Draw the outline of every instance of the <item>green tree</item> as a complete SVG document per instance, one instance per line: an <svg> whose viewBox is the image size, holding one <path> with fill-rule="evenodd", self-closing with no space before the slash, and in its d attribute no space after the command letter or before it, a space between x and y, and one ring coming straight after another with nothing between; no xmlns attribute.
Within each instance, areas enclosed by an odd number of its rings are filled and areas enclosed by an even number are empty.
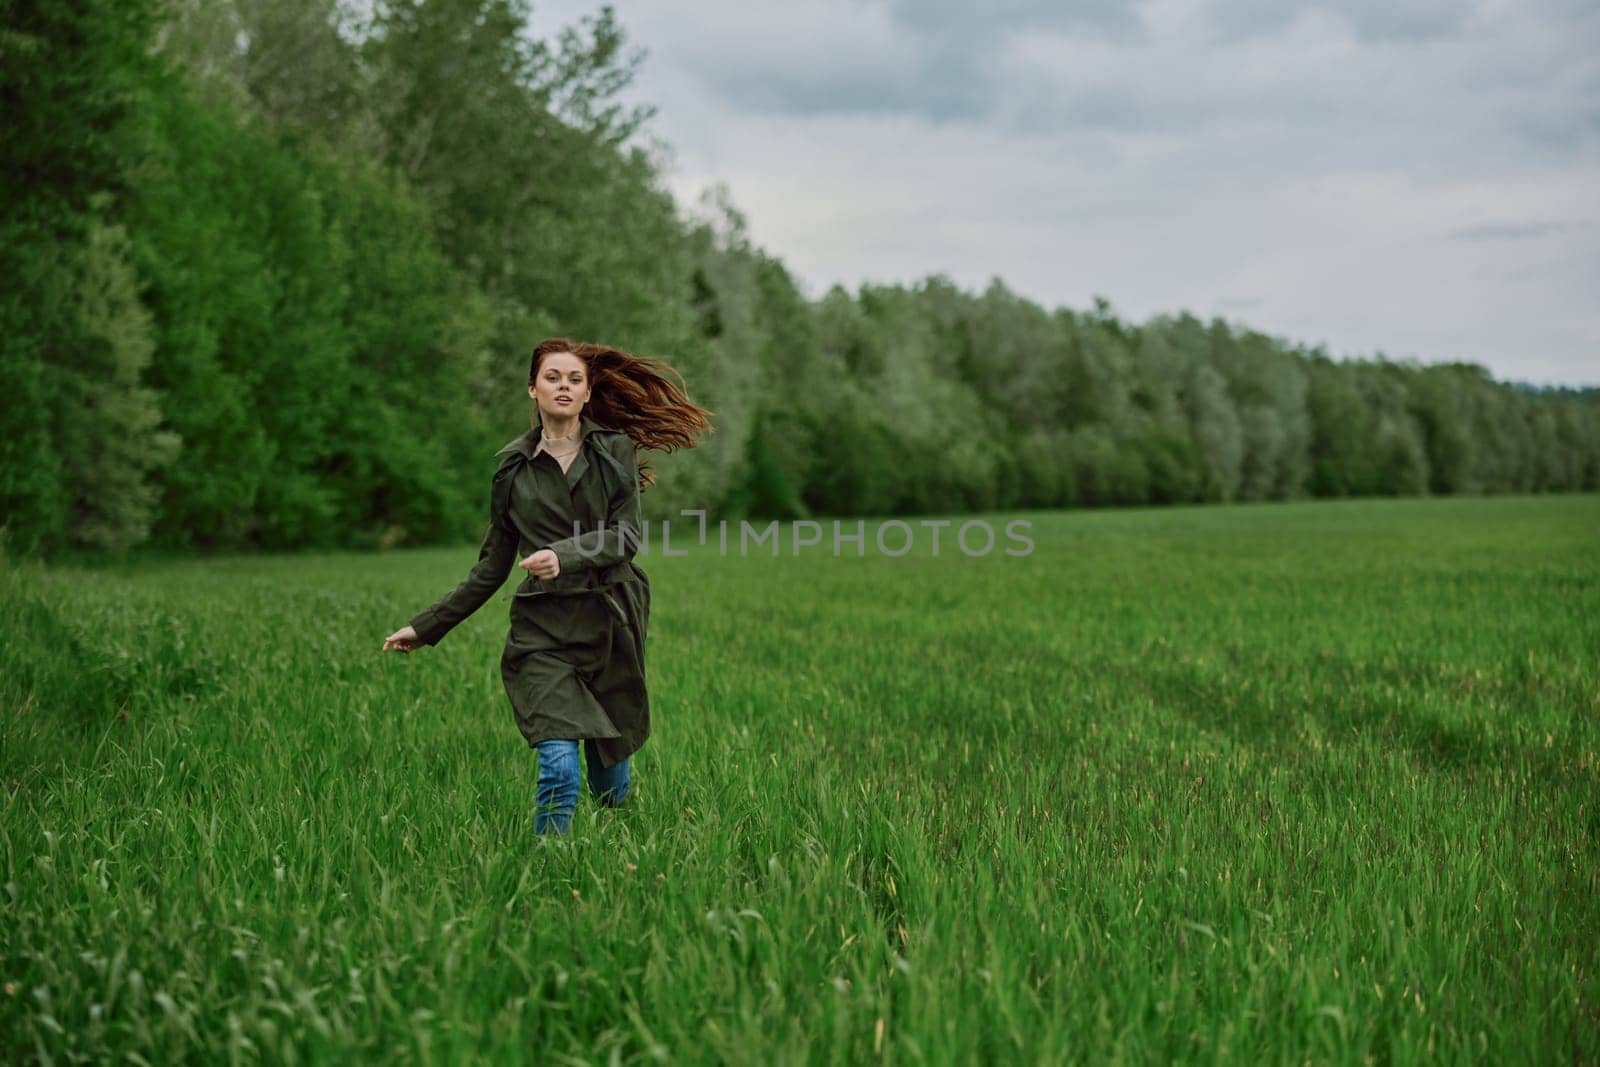
<svg viewBox="0 0 1600 1067"><path fill-rule="evenodd" d="M86 544L129 543L142 524L138 479L128 499L87 512L83 504L94 492L81 461L67 462L66 424L88 391L129 386L136 406L150 399L136 382L141 342L129 305L133 284L116 269L115 231L128 195L127 175L140 155L139 101L154 71L144 48L156 22L155 0L3 0L0 4L0 236L0 335L5 336L5 356L0 364L0 540L9 551L54 552L76 539ZM163 448L152 437L134 443L136 474L161 460ZM86 294L85 286L110 276L117 296ZM123 425L143 425L141 415ZM75 538L75 523L87 524Z"/></svg>

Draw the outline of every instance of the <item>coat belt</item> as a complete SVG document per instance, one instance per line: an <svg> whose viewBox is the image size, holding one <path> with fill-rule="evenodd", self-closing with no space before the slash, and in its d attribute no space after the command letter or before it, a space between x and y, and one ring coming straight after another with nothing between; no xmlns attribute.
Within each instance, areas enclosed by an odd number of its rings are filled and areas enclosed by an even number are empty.
<svg viewBox="0 0 1600 1067"><path fill-rule="evenodd" d="M604 600L610 612L619 624L626 628L630 627L627 615L612 590L615 582L605 586L564 589L540 590L525 594L519 592L512 595L512 599L540 597L569 597L593 594L599 594Z"/></svg>

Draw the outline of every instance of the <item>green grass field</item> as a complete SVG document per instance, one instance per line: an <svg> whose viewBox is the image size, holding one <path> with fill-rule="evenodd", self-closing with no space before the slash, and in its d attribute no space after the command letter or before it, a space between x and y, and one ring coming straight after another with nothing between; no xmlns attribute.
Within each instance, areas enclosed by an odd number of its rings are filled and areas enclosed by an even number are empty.
<svg viewBox="0 0 1600 1067"><path fill-rule="evenodd" d="M382 655L381 639L465 575L476 548L3 571L0 1033L7 1059L610 1063L1373 1062L1597 1062L1600 1050L1600 496L1417 500L1031 514L1032 555L966 558L945 539L939 553L835 557L826 545L795 557L645 556L654 599L648 650L655 734L634 759L635 792L619 812L583 800L569 841L532 835L535 758L517 732L497 672L508 602L496 598L432 650Z"/></svg>

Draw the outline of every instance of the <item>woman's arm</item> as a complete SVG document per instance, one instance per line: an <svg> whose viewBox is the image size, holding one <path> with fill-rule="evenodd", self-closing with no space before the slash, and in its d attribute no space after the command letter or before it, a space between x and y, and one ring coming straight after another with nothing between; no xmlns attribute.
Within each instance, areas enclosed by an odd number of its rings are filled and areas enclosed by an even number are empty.
<svg viewBox="0 0 1600 1067"><path fill-rule="evenodd" d="M560 572L593 568L603 568L632 559L640 546L642 525L637 462L637 445L623 434L613 452L626 474L625 482L610 501L608 514L601 528L558 541L545 546L557 556Z"/></svg>
<svg viewBox="0 0 1600 1067"><path fill-rule="evenodd" d="M482 542L477 562L461 583L431 606L416 615L410 622L420 644L433 646L454 627L484 604L503 584L516 559L518 541L517 532L498 516L493 516Z"/></svg>

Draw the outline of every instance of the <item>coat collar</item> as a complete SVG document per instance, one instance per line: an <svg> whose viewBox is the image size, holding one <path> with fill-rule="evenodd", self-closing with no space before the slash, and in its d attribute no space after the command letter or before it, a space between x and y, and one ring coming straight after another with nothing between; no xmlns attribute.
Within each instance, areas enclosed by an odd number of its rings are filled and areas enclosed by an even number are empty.
<svg viewBox="0 0 1600 1067"><path fill-rule="evenodd" d="M566 472L566 478L569 486L574 485L588 468L589 462L587 456L592 442L598 447L600 435L613 434L621 432L601 426L580 411L580 450ZM525 460L532 460L538 451L542 426L542 422L536 424L500 449L495 455L502 456L512 453L520 454Z"/></svg>
<svg viewBox="0 0 1600 1067"><path fill-rule="evenodd" d="M538 450L542 429L542 422L536 424L500 449L495 455L502 455L512 452L520 453L525 459L531 460ZM620 432L600 426L581 412L579 417L581 442L586 444L594 435Z"/></svg>

